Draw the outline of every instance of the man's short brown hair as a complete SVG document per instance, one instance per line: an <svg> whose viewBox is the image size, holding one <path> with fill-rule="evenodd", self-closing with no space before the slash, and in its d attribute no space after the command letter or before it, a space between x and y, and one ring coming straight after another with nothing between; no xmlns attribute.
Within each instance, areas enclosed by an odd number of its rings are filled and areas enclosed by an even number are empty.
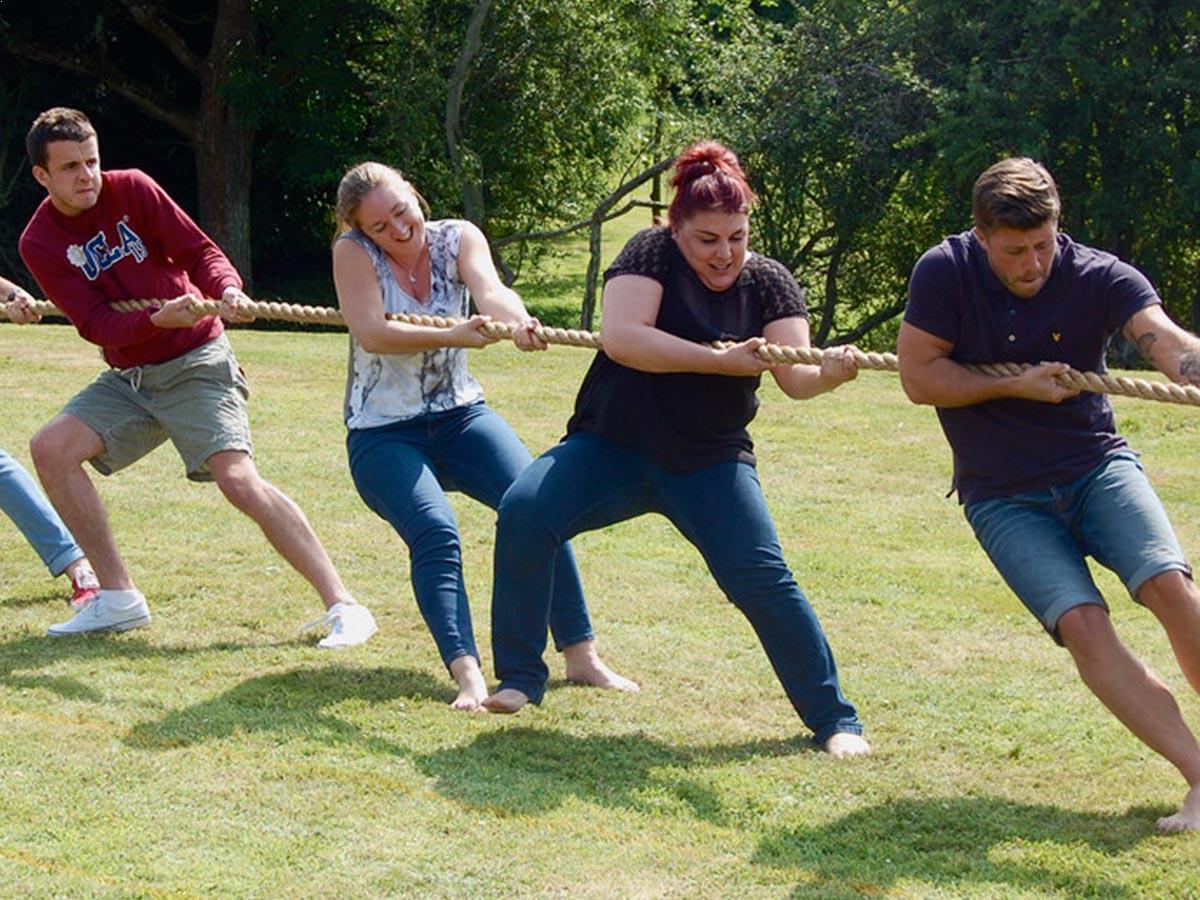
<svg viewBox="0 0 1200 900"><path fill-rule="evenodd" d="M77 110L63 107L55 107L42 112L34 121L26 137L26 148L28 157L32 165L45 168L48 159L47 144L56 141L67 141L80 142L96 137L96 131L85 114Z"/></svg>
<svg viewBox="0 0 1200 900"><path fill-rule="evenodd" d="M988 233L998 227L1008 227L1023 231L1037 228L1048 222L1057 223L1062 209L1057 187L1051 175L1044 166L1027 157L1012 157L996 163L981 174L974 185L972 209L975 226Z"/></svg>

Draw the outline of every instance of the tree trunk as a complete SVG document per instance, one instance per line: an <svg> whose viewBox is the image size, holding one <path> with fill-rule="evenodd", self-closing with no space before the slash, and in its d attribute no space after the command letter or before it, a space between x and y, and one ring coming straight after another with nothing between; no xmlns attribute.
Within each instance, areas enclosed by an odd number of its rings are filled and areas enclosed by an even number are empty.
<svg viewBox="0 0 1200 900"><path fill-rule="evenodd" d="M228 255L249 287L251 280L250 221L250 196L254 131L241 122L220 94L239 62L253 61L256 29L251 0L219 0L208 57L200 57L160 15L156 5L135 0L119 0L129 17L177 61L183 71L197 82L200 100L197 110L181 109L151 83L132 79L101 52L78 55L65 54L54 46L26 41L8 41L7 51L39 64L50 65L91 78L129 101L144 113L168 125L188 140L196 160L199 206L198 223ZM97 28L103 28L104 16L97 18Z"/></svg>
<svg viewBox="0 0 1200 900"><path fill-rule="evenodd" d="M464 142L462 119L463 98L472 63L482 47L482 29L492 0L478 0L467 27L448 89L444 120L444 134L450 159L461 186L465 217L484 229L484 204L481 168L477 157Z"/></svg>
<svg viewBox="0 0 1200 900"><path fill-rule="evenodd" d="M585 284L585 294L581 309L581 316L580 325L581 329L590 331L593 327L594 322L601 255L601 244L603 219L598 216L592 221L589 233L589 260L586 273Z"/></svg>
<svg viewBox="0 0 1200 900"><path fill-rule="evenodd" d="M661 108L656 112L654 129L651 142L650 152L651 156L658 156L662 142L664 117ZM662 204L663 200L662 172L657 172L651 180L650 201L655 204ZM651 222L653 226L661 225L665 220L663 213L663 206L656 205L651 208Z"/></svg>
<svg viewBox="0 0 1200 900"><path fill-rule="evenodd" d="M250 0L221 0L214 29L212 47L202 69L196 134L192 144L196 159L199 194L199 223L228 256L244 279L249 290L252 283L250 204L254 135L252 130L241 123L235 111L221 96L221 86L227 83L238 58L253 54L255 30Z"/></svg>
<svg viewBox="0 0 1200 900"><path fill-rule="evenodd" d="M820 324L812 338L813 345L819 347L824 346L833 328L838 298L838 282L841 261L843 257L845 246L844 242L839 238L832 249L825 279L825 296Z"/></svg>
<svg viewBox="0 0 1200 900"><path fill-rule="evenodd" d="M585 284L585 294L581 310L581 329L590 330L593 326L598 291L599 273L601 258L601 233L603 222L612 216L612 210L621 199L638 187L666 170L673 163L673 158L669 157L659 161L636 176L623 183L597 206L591 215L589 242L589 259Z"/></svg>

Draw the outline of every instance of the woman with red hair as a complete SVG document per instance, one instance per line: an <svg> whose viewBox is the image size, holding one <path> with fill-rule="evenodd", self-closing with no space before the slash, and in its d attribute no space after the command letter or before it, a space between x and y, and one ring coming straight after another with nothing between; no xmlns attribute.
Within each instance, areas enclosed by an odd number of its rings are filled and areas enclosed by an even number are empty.
<svg viewBox="0 0 1200 900"><path fill-rule="evenodd" d="M735 155L717 142L703 142L686 149L675 162L668 227L655 227L634 235L605 274L601 350L584 378L564 440L532 463L506 493L499 508L492 619L494 658L501 687L483 705L496 712L513 712L542 699L548 674L542 659L555 551L574 535L653 511L665 515L701 553L722 590L751 622L792 704L819 746L838 757L870 753L855 708L842 696L833 657L816 615L788 569L756 474L752 443L746 429L757 409L756 389L765 370L792 399L809 399L857 376L852 349L825 354L820 365L770 365L755 353L765 342L807 347L809 331L804 295L785 266L748 251L749 216L754 196ZM714 341L734 342L722 350L711 345Z"/></svg>

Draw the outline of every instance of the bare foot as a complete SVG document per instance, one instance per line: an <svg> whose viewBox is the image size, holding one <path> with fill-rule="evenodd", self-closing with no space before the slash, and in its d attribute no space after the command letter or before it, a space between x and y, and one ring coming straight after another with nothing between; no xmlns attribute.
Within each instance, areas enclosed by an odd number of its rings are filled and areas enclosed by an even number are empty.
<svg viewBox="0 0 1200 900"><path fill-rule="evenodd" d="M1175 833L1187 831L1200 831L1200 784L1191 788L1185 798L1182 808L1178 813L1158 819L1157 824L1158 830L1165 833Z"/></svg>
<svg viewBox="0 0 1200 900"><path fill-rule="evenodd" d="M516 713L529 702L529 697L516 689L503 689L482 701L482 707L492 713L507 714Z"/></svg>
<svg viewBox="0 0 1200 900"><path fill-rule="evenodd" d="M837 759L859 756L865 756L871 754L871 749L868 743L861 735L845 732L838 732L831 736L825 743L823 749L832 756Z"/></svg>
<svg viewBox="0 0 1200 900"><path fill-rule="evenodd" d="M487 685L477 661L473 656L465 655L452 660L449 668L459 687L459 692L451 705L453 709L468 711L481 711L481 704L488 695Z"/></svg>
<svg viewBox="0 0 1200 900"><path fill-rule="evenodd" d="M566 647L563 651L566 679L573 683L629 692L637 692L641 689L637 683L614 672L600 659L596 651L594 640L586 640Z"/></svg>

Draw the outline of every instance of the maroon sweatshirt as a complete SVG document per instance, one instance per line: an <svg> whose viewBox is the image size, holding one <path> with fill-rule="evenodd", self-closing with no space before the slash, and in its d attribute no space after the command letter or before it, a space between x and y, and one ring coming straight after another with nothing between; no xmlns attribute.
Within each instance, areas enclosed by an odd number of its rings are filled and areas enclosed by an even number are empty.
<svg viewBox="0 0 1200 900"><path fill-rule="evenodd" d="M22 233L19 244L20 255L44 292L70 319L83 338L100 346L109 365L120 368L163 362L177 357L219 336L224 330L220 318L207 316L190 328L162 329L150 322L151 309L122 314L108 305L117 300L172 299L187 294L218 299L228 285L242 288L241 278L226 256L154 180L138 169L104 171L97 205L75 217L64 216L45 198Z"/></svg>

